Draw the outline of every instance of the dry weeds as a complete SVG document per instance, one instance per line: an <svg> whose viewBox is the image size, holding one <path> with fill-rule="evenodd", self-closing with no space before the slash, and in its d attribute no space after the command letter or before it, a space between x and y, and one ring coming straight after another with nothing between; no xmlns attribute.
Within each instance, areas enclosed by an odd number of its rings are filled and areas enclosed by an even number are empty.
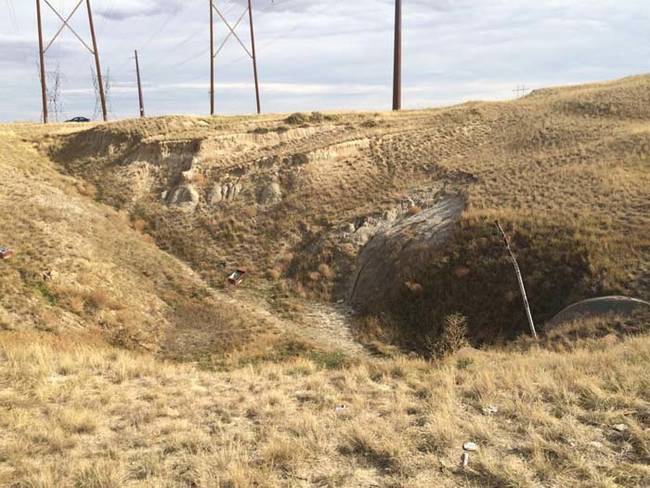
<svg viewBox="0 0 650 488"><path fill-rule="evenodd" d="M16 258L0 264L0 485L11 487L274 487L278 486L483 487L634 487L650 485L650 345L647 320L577 323L547 333L538 346L522 339L507 348L479 351L464 347L464 337L510 330L520 306L507 281L494 278L511 270L485 229L496 218L511 226L536 311L544 316L567 300L606 290L649 298L649 77L636 77L612 83L539 92L513 103L474 103L446 109L386 114L276 115L253 118L161 118L79 127L22 125L0 126L0 225L3 242L16 250ZM401 307L436 299L437 306L418 324L435 333L429 349L441 358L432 363L394 353L405 325L368 316L360 333L385 360L310 347L300 336L300 325L270 312L269 299L277 309L308 317L316 310L306 297L340 297L354 271L356 249L335 239L342 229L408 201L415 190L438 191L441 187L466 194L468 204L450 253L405 281L409 298L395 302ZM160 195L186 179L201 191L196 211L166 206ZM273 205L258 205L254 183L277 176L283 200ZM206 197L216 184L242 182L240 196L211 207ZM243 290L220 292L226 272L237 265L251 270ZM462 443L471 440L480 446L466 471L459 468ZM318 345L343 346L342 335L319 335Z"/></svg>
<svg viewBox="0 0 650 488"><path fill-rule="evenodd" d="M192 366L179 366L72 337L4 332L0 338L0 485L15 487L49 486L53 487L190 486L198 487L295 486L450 486L480 487L531 486L638 487L650 483L649 384L650 343L647 337L585 342L570 353L536 349L521 353L464 350L438 363L406 358L360 361L340 369L302 358L273 363L264 362L223 373L201 371ZM465 472L459 468L461 445L470 439L480 446ZM623 423L629 428L619 433L612 426ZM498 408L496 414L483 410L490 405Z"/></svg>
<svg viewBox="0 0 650 488"><path fill-rule="evenodd" d="M358 253L338 238L342 229L395 208L418 193L461 192L468 200L464 220L471 228L459 228L459 239L485 252L470 224L500 220L521 237L517 252L538 254L535 246L546 246L551 263L545 270L542 262L524 263L524 272L532 281L530 295L541 298L534 311L542 322L572 301L604 293L627 294L650 300L650 232L650 177L647 169L650 155L650 77L641 75L614 82L538 91L517 101L504 103L470 103L454 107L392 114L270 115L259 118L221 118L209 119L170 117L99 125L86 132L38 140L66 170L97 186L101 201L128 210L133 218L146 221L146 228L160 246L191 264L213 286L223 285L222 269L252 266L248 287L269 292L274 301L309 298L323 300L346 298ZM487 317L474 310L464 310L472 338L475 331L491 321L491 331L508 337L519 320L519 303L504 292L499 297L477 294L475 289L461 285L450 306L440 310L438 321L457 310L456 302L494 306ZM200 174L199 203L193 213L166 205L159 196ZM423 298L445 293L448 287L414 274L388 284L396 290L409 280L424 287ZM214 186L236 183L242 187L236 198L213 204L209 193ZM257 199L263 186L272 180L282 188L282 200L272 204L260 204ZM457 282L476 282L490 270L480 260L458 263L471 272ZM565 264L566 245L575 246L584 256ZM557 279L557 273L568 276L555 291L544 285ZM429 269L428 262L412 263L418 272ZM562 235L571 238L557 249L552 246ZM584 280L574 274L584 264L588 275ZM403 310L393 307L389 311L402 318ZM418 202L407 213L417 213L421 206ZM375 303L370 308L382 308L386 303ZM432 317L418 317L424 323Z"/></svg>

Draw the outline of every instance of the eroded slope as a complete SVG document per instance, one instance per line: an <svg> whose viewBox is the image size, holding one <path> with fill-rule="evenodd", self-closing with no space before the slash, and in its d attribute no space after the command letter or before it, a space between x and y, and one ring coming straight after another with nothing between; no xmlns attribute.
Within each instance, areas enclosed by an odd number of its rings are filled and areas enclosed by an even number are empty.
<svg viewBox="0 0 650 488"><path fill-rule="evenodd" d="M0 328L14 330L41 330L58 333L77 331L80 335L103 337L114 343L149 350L168 357L194 359L223 354L244 348L263 351L291 337L291 333L274 321L270 314L250 303L245 306L233 297L215 293L191 268L159 249L151 238L139 231L127 214L92 200L95 190L91 185L59 173L54 165L31 146L32 130L43 130L17 126L0 128L0 224L2 245L11 247L16 253L14 258L0 262Z"/></svg>
<svg viewBox="0 0 650 488"><path fill-rule="evenodd" d="M406 232L386 255L386 267L400 263L400 272L374 285L385 289L367 293L362 310L411 328L417 342L447 314L462 311L481 340L516 334L523 319L505 254L500 251L493 221L499 219L513 235L529 285L535 315L545 320L574 300L615 293L650 298L649 232L650 77L635 77L613 83L544 90L510 103L472 103L446 109L386 114L342 114L228 119L166 118L110 124L54 140L50 146L56 160L72 173L97 186L100 199L126 211L164 248L185 260L213 286L222 286L226 272L240 266L252 272L249 285L274 302L298 299L347 300L363 262L363 248L379 233L422 212L426 216L445 195L455 195L466 203L453 228L453 243L441 247L436 239L421 239L416 253Z"/></svg>

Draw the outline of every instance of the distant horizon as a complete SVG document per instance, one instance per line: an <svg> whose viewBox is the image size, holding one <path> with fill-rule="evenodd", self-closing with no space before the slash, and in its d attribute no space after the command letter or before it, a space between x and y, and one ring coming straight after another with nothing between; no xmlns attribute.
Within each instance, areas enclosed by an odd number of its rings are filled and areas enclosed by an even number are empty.
<svg viewBox="0 0 650 488"><path fill-rule="evenodd" d="M614 83L628 79L642 77L650 77L650 72L645 73L626 75L618 78L602 80L591 80L583 82L541 86L528 90L525 95L499 99L468 99L444 104L401 109L402 112L432 110L450 108L468 103L502 103L515 101L539 90L558 89L603 84ZM175 112L147 115L146 118L151 119L169 117L193 117L200 118L223 117L227 118L246 117L269 117L287 115L294 113L309 113L318 112L326 114L349 113L381 113L392 112L391 108L379 110L368 108L351 109L337 108L321 110L306 108L302 110L279 112L264 112L258 116L255 112L229 113L217 113L213 116L207 113L189 113ZM121 117L109 118L106 123L140 119L138 113ZM37 124L41 121L31 120L11 120L7 121L0 121L0 124ZM96 119L91 119L90 123L103 123L100 116ZM53 121L49 124L65 123L66 120ZM84 114L77 114L83 117Z"/></svg>
<svg viewBox="0 0 650 488"><path fill-rule="evenodd" d="M650 13L644 0L577 0L559 8L554 0L541 0L530 6L484 0L411 0L404 3L404 109L418 109L452 105L470 100L496 101L516 98L516 87L524 85L530 89L618 79L632 73L647 72L650 46L642 41L650 28ZM343 0L333 0L325 5L317 0L254 1L263 113L289 113L299 111L389 111L391 103L393 0L360 0L351 5ZM139 49L147 116L171 114L203 116L209 112L209 46L206 2L195 0L93 0L92 4L103 71L111 74L111 119L133 118L138 112L132 50ZM33 3L8 0L9 14L0 19L0 121L38 121L41 115L35 10ZM66 28L46 56L48 74L60 65L62 75L63 120L82 114L94 119L95 102L91 79L92 58ZM216 59L217 111L224 116L255 112L251 67L238 43L231 39ZM235 22L244 9L243 0L216 0L230 22ZM43 18L46 44L59 27L60 21L45 7ZM86 41L89 37L83 5L71 23ZM75 4L73 0L54 2L65 16ZM217 46L228 32L221 23L215 22ZM246 44L249 29L244 21L237 31Z"/></svg>

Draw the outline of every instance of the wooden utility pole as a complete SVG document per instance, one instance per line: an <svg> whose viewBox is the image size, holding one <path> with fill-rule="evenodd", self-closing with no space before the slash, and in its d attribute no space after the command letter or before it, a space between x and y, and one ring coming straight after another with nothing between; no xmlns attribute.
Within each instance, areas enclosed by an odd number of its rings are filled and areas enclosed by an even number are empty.
<svg viewBox="0 0 650 488"><path fill-rule="evenodd" d="M253 15L252 0L248 0L248 5L250 25L251 42L252 50L252 57L254 73L255 88L256 94L256 98L257 114L259 115L261 112L261 108L259 86L258 72L257 65L256 50L254 30Z"/></svg>
<svg viewBox="0 0 650 488"><path fill-rule="evenodd" d="M214 66L216 57L221 51L231 37L234 37L245 52L253 60L253 70L255 87L255 91L257 114L261 113L260 88L258 73L255 38L254 28L252 0L247 0L247 6L235 23L231 25L219 8L215 4L214 0L210 0L210 28L211 84L210 89L211 97L211 114L214 114L215 84L214 74L215 72ZM215 50L214 39L214 13L216 13L227 28L229 32L219 47ZM248 12L251 35L251 49L248 48L236 31L237 28L245 17Z"/></svg>
<svg viewBox="0 0 650 488"><path fill-rule="evenodd" d="M520 268L515 255L513 251L508 237L500 223L497 220L496 225L502 236L514 267L523 301L531 333L536 341L538 337L535 326L530 308L524 283Z"/></svg>
<svg viewBox="0 0 650 488"><path fill-rule="evenodd" d="M139 100L140 117L145 118L145 113L143 95L141 79L139 63L138 52L139 51L135 50L135 60L137 80Z"/></svg>
<svg viewBox="0 0 650 488"><path fill-rule="evenodd" d="M42 25L41 3L40 0L36 0L37 21L38 27L39 47L40 69L41 86L42 96L42 103L43 123L48 124L48 111L47 88L46 84L44 47Z"/></svg>
<svg viewBox="0 0 650 488"><path fill-rule="evenodd" d="M395 24L394 47L394 62L393 85L393 110L397 111L401 109L401 97L402 57L402 0L395 0Z"/></svg>
<svg viewBox="0 0 650 488"><path fill-rule="evenodd" d="M94 56L99 89L100 98L102 110L103 120L107 122L107 107L102 74L98 49L91 7L90 0L86 0L86 4L93 47Z"/></svg>
<svg viewBox="0 0 650 488"><path fill-rule="evenodd" d="M209 16L210 24L210 114L214 116L215 110L215 60L214 37L214 5L213 0L210 0L210 12Z"/></svg>
<svg viewBox="0 0 650 488"><path fill-rule="evenodd" d="M92 38L92 48L85 42L82 36L78 34L72 26L70 22L76 13L84 3L84 0L77 0L76 4L69 14L65 17L52 5L51 0L36 0L37 18L39 42L39 51L41 84L43 108L43 122L48 123L47 93L45 59L45 55L55 42L65 28L69 29L81 43L94 57L103 117L105 122L107 119L107 107L98 49L97 44L90 0L85 0L87 11L90 31ZM47 45L44 44L43 35L41 1L52 11L61 22L61 26L53 36Z"/></svg>

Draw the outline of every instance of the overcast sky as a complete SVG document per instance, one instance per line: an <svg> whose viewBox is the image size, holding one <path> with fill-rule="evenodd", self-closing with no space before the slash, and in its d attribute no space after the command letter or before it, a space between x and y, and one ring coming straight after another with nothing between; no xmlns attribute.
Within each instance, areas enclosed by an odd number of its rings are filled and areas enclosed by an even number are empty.
<svg viewBox="0 0 650 488"><path fill-rule="evenodd" d="M404 0L404 107L411 108L434 106L470 100L512 98L518 84L529 88L608 79L650 72L650 0ZM279 112L340 109L388 110L391 104L393 0L254 0L263 111ZM133 49L139 49L147 114L185 113L202 114L208 113L209 53L209 0L92 0L103 71L109 71L111 111L113 119L137 115ZM0 120L38 120L41 116L35 6L33 0L0 0ZM70 31L65 30L46 55L47 72L61 68L63 116L94 115L96 102L91 79L92 57ZM251 113L255 108L251 65L240 45L232 37L217 58L217 110L221 113ZM214 0L232 24L244 10L245 0ZM43 3L46 44L61 24L54 13ZM86 13L82 4L71 24L90 45ZM79 0L48 0L66 16ZM247 21L243 21L237 30L245 44L250 41ZM217 44L226 36L226 26L216 22Z"/></svg>

